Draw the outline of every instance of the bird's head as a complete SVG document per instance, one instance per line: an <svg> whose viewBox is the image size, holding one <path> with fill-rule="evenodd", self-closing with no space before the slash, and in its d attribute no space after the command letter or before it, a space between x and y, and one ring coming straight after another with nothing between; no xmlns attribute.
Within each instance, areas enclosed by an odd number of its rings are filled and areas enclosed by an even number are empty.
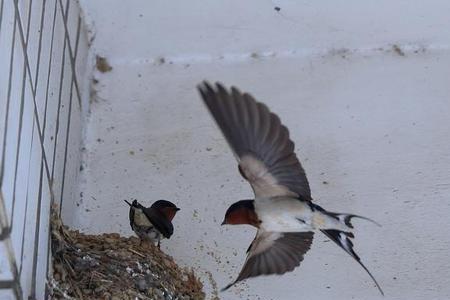
<svg viewBox="0 0 450 300"><path fill-rule="evenodd" d="M227 225L225 224L233 225L246 224L254 226L259 227L260 222L255 212L254 205L254 200L240 200L230 206L226 212L224 220L221 225Z"/></svg>
<svg viewBox="0 0 450 300"><path fill-rule="evenodd" d="M151 207L158 210L164 214L171 222L175 215L180 209L176 205L169 201L165 200L159 200L155 202L154 202Z"/></svg>

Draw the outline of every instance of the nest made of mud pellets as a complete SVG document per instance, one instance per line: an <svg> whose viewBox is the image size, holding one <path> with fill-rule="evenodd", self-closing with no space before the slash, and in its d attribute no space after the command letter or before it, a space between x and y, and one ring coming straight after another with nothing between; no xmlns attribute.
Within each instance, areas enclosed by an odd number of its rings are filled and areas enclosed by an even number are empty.
<svg viewBox="0 0 450 300"><path fill-rule="evenodd" d="M87 235L74 230L70 230L63 224L54 206L51 215L52 258L53 271L48 282L48 289L51 299L108 299L112 300L127 299L153 299L172 300L204 299L205 295L202 290L202 284L196 277L193 271L178 266L171 257L165 254L153 245L145 243L141 244L139 239L135 237L125 238L116 233L96 235Z"/></svg>

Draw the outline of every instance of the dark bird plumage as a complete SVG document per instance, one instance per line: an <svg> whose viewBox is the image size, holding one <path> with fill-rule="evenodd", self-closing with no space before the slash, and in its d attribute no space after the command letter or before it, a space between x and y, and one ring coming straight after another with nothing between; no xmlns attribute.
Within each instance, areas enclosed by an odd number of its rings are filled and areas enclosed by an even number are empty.
<svg viewBox="0 0 450 300"><path fill-rule="evenodd" d="M179 208L171 202L166 200L159 200L155 202L149 207L145 207L136 200L130 203L126 200L123 200L130 206L129 215L129 219L131 228L142 241L149 241L155 243L156 241L159 248L160 244L160 240L163 238L169 239L173 233L173 228L172 221Z"/></svg>

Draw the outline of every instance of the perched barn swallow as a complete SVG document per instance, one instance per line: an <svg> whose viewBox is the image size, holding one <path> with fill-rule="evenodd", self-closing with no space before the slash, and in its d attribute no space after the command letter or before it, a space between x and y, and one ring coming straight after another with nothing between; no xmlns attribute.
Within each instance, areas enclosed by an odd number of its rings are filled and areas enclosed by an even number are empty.
<svg viewBox="0 0 450 300"><path fill-rule="evenodd" d="M355 259L370 276L379 290L383 294L380 286L353 249L352 218L359 218L375 222L367 218L352 214L329 212L313 202L308 181L304 171L294 151L294 144L290 138L288 129L281 123L279 117L268 109L266 105L256 101L249 93L241 93L235 86L228 90L219 83L213 86L206 82L197 87L203 100L233 151L238 163L239 172L250 184L255 195L254 199L242 200L231 205L226 212L223 224L248 224L257 228L256 236L247 251L248 255L243 267L236 280L225 287L223 291L242 280L260 275L281 274L292 271L299 265L312 243L314 231L319 230Z"/></svg>
<svg viewBox="0 0 450 300"><path fill-rule="evenodd" d="M169 201L165 200L159 200L153 203L151 206L147 208L142 205L135 199L131 204L127 200L123 200L130 206L129 215L130 225L132 229L142 241L149 241L153 243L157 242L158 249L160 246L160 240L164 238L169 239L173 233L173 228L172 221L179 208Z"/></svg>

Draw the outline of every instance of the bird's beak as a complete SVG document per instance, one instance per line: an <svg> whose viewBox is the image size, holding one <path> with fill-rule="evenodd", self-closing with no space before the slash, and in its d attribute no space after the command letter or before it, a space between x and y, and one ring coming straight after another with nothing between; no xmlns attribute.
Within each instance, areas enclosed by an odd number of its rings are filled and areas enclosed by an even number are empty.
<svg viewBox="0 0 450 300"><path fill-rule="evenodd" d="M180 211L180 208L177 207L175 210L178 211Z"/></svg>
<svg viewBox="0 0 450 300"><path fill-rule="evenodd" d="M126 202L131 208L132 204L130 203L126 200L123 201Z"/></svg>

